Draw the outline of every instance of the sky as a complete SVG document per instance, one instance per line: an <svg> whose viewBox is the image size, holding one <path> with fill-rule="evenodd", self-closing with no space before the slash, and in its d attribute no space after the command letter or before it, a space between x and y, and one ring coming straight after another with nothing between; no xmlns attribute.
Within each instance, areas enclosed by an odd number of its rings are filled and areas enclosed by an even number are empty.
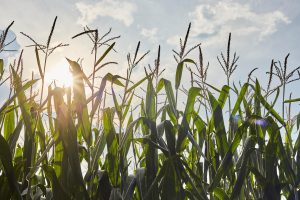
<svg viewBox="0 0 300 200"><path fill-rule="evenodd" d="M212 0L166 0L162 1L140 0L126 0L122 1L116 0L75 0L54 0L50 1L42 0L1 0L0 29L4 29L11 21L15 21L10 33L10 37L16 35L17 39L13 47L19 52L0 54L7 64L19 54L20 49L24 49L24 72L29 77L32 71L38 76L38 72L33 48L25 47L31 43L27 38L20 34L21 31L31 36L38 42L46 43L54 18L58 16L56 27L53 36L53 45L61 42L71 44L54 53L49 60L47 71L61 69L59 77L63 75L68 66L65 57L72 59L83 58L83 69L87 72L91 72L93 57L90 53L92 44L87 38L70 39L76 34L82 31L83 27L87 25L93 29L97 27L102 35L110 28L112 28L111 36L122 36L117 41L116 47L117 53L112 53L107 61L117 61L120 65L107 67L98 76L108 71L125 75L126 67L126 56L128 52L134 53L137 42L141 41L141 53L150 49L150 53L135 71L134 79L138 80L143 74L146 64L153 64L157 53L158 45L161 45L161 64L165 68L164 77L171 80L175 79L176 64L172 55L172 49L179 49L179 37L183 38L190 22L192 23L191 34L188 43L190 47L200 42L204 55L204 62L210 62L208 73L208 82L215 85L220 86L226 83L226 79L217 61L217 56L226 49L228 34L232 32L232 52L236 51L239 56L238 67L233 76L235 82L246 82L248 73L255 67L260 68L252 75L260 80L265 85L269 77L265 73L269 70L271 59L283 61L286 55L290 53L288 64L290 70L300 65L300 0L229 0L220 1ZM300 87L298 82L288 87L288 93L293 92L293 98L300 97ZM189 83L189 77L185 70L182 83ZM1 93L6 89L0 89Z"/></svg>

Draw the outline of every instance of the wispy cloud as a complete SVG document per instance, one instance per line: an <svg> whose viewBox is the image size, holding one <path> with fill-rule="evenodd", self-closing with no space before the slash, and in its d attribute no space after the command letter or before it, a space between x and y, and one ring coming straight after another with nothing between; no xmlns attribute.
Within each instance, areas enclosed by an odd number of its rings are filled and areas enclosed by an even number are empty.
<svg viewBox="0 0 300 200"><path fill-rule="evenodd" d="M130 26L133 23L134 19L133 14L137 9L136 5L130 2L125 1L113 0L102 0L102 1L95 3L90 3L80 2L76 3L76 7L80 12L81 16L79 18L77 22L82 25L87 25L93 23L99 16L106 17L110 17L125 24L126 26Z"/></svg>
<svg viewBox="0 0 300 200"><path fill-rule="evenodd" d="M157 34L158 28L154 27L156 28L149 28L151 29L143 28L142 29L140 33L141 35L147 38L151 41L156 41L157 39Z"/></svg>
<svg viewBox="0 0 300 200"><path fill-rule="evenodd" d="M167 44L174 45L175 45L175 46L179 44L179 40L180 36L178 35L174 35L170 37L166 40Z"/></svg>
<svg viewBox="0 0 300 200"><path fill-rule="evenodd" d="M192 34L195 36L201 35L208 36L213 39L220 36L220 34L226 33L234 31L235 35L242 36L256 35L255 37L261 40L270 35L276 32L279 24L282 23L286 24L290 23L289 18L279 10L268 12L260 13L253 11L249 5L230 1L225 1L214 4L210 4L202 5L197 6L194 11L189 13L193 23L193 30Z"/></svg>

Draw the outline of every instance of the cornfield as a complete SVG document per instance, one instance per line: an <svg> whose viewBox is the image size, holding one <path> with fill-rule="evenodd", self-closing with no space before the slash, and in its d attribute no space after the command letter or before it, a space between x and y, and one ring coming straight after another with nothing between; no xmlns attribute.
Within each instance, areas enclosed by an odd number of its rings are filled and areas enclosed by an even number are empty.
<svg viewBox="0 0 300 200"><path fill-rule="evenodd" d="M28 48L34 49L33 57L36 61L36 70L39 74L38 79L24 77L22 59L22 51L18 59L11 64L5 64L2 58L0 62L0 87L10 87L8 98L0 105L0 199L50 199L61 200L74 199L127 200L131 199L144 200L167 199L218 199L222 200L237 199L299 199L300 165L300 139L299 135L300 115L291 116L291 105L299 100L286 95L286 84L295 84L300 78L300 68L288 69L288 53L283 62L272 60L268 73L269 81L265 87L251 75L256 69L250 72L245 83L235 84L232 79L239 59L238 55L231 52L231 33L228 39L227 48L217 59L226 76L226 84L220 88L208 83L209 64L204 61L201 44L188 47L190 24L184 37L180 41L179 50L173 50L176 72L174 80L169 80L163 77L164 68L160 64L160 46L153 64L144 68L144 76L133 82L134 71L149 53L140 51L141 42L138 43L135 51L127 56L128 66L125 74L116 76L112 73L102 74L102 68L118 63L105 61L115 49L116 41L120 36L110 37L110 30L102 35L97 29L85 27L83 32L74 35L73 39L89 38L93 44L91 52L94 56L93 73L87 74L80 61L67 58L73 78L73 84L69 87L57 87L55 83L46 86L47 62L56 49L63 48L68 45L61 43L53 47L51 42L57 19L55 18L46 44L37 43L32 36L22 32L20 33L32 43ZM0 35L0 52L6 51L10 43L6 38L9 30L14 26L12 22ZM182 84L183 72L190 74L190 83ZM179 105L179 98L185 99L184 106Z"/></svg>

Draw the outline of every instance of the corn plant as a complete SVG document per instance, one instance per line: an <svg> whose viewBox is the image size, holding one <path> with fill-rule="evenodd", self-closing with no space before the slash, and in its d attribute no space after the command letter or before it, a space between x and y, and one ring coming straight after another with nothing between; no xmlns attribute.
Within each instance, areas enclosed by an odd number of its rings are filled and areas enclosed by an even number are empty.
<svg viewBox="0 0 300 200"><path fill-rule="evenodd" d="M57 48L68 46L64 43L51 47L51 39L54 35L57 18L55 18L46 44L41 44L25 33L20 33L34 43L28 46L33 48L39 77L24 78L24 71L22 52L17 60L9 65L0 60L0 87L12 86L6 100L0 105L0 194L2 199L126 199L146 200L159 199L277 199L299 199L300 165L300 139L299 135L300 115L291 116L291 110L294 102L299 102L299 98L286 97L286 83L295 83L300 78L292 76L300 73L299 66L287 74L287 55L283 66L278 62L272 61L269 73L270 77L266 87L258 80L253 78L256 68L250 72L246 82L237 85L230 79L237 66L238 57L235 52L231 61L231 34L229 34L226 58L221 52L221 59L217 58L224 72L225 81L224 86L219 88L208 82L209 64L204 64L203 50L200 43L189 47L190 23L184 39L180 39L179 50L173 50L175 62L176 74L173 81L164 77L164 68L161 64L161 46L158 47L154 64L143 68L146 73L134 83L133 78L136 68L143 67L143 59L150 54L150 50L141 53L142 42L138 42L135 51L127 55L128 64L125 74L117 75L112 71L106 74L101 73L103 67L120 64L107 60L111 53L116 52L118 36L110 37L111 29L102 35L99 30L88 27L78 34L74 34L73 39L80 40L79 36L88 36L92 42L93 65L91 74L86 74L87 66L72 57L67 59L73 78L73 85L69 87L58 87L54 84L46 85L47 61ZM12 22L0 36L0 52L5 51L12 42L6 40L8 31L13 26ZM190 73L190 87L183 80L183 73ZM184 106L179 106L178 99L184 99ZM280 79L278 85L273 79L274 75ZM277 111L278 105L282 106L282 112ZM194 57L193 51L198 51L197 58ZM229 117L224 116L225 112L229 112Z"/></svg>

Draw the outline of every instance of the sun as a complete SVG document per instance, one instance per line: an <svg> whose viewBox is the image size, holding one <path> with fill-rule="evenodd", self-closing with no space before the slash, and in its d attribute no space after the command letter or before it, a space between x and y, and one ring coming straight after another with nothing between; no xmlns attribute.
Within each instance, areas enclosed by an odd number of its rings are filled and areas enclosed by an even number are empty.
<svg viewBox="0 0 300 200"><path fill-rule="evenodd" d="M68 65L64 64L60 64L52 67L47 70L45 74L45 83L48 85L54 83L59 87L71 87L73 83L73 78Z"/></svg>

